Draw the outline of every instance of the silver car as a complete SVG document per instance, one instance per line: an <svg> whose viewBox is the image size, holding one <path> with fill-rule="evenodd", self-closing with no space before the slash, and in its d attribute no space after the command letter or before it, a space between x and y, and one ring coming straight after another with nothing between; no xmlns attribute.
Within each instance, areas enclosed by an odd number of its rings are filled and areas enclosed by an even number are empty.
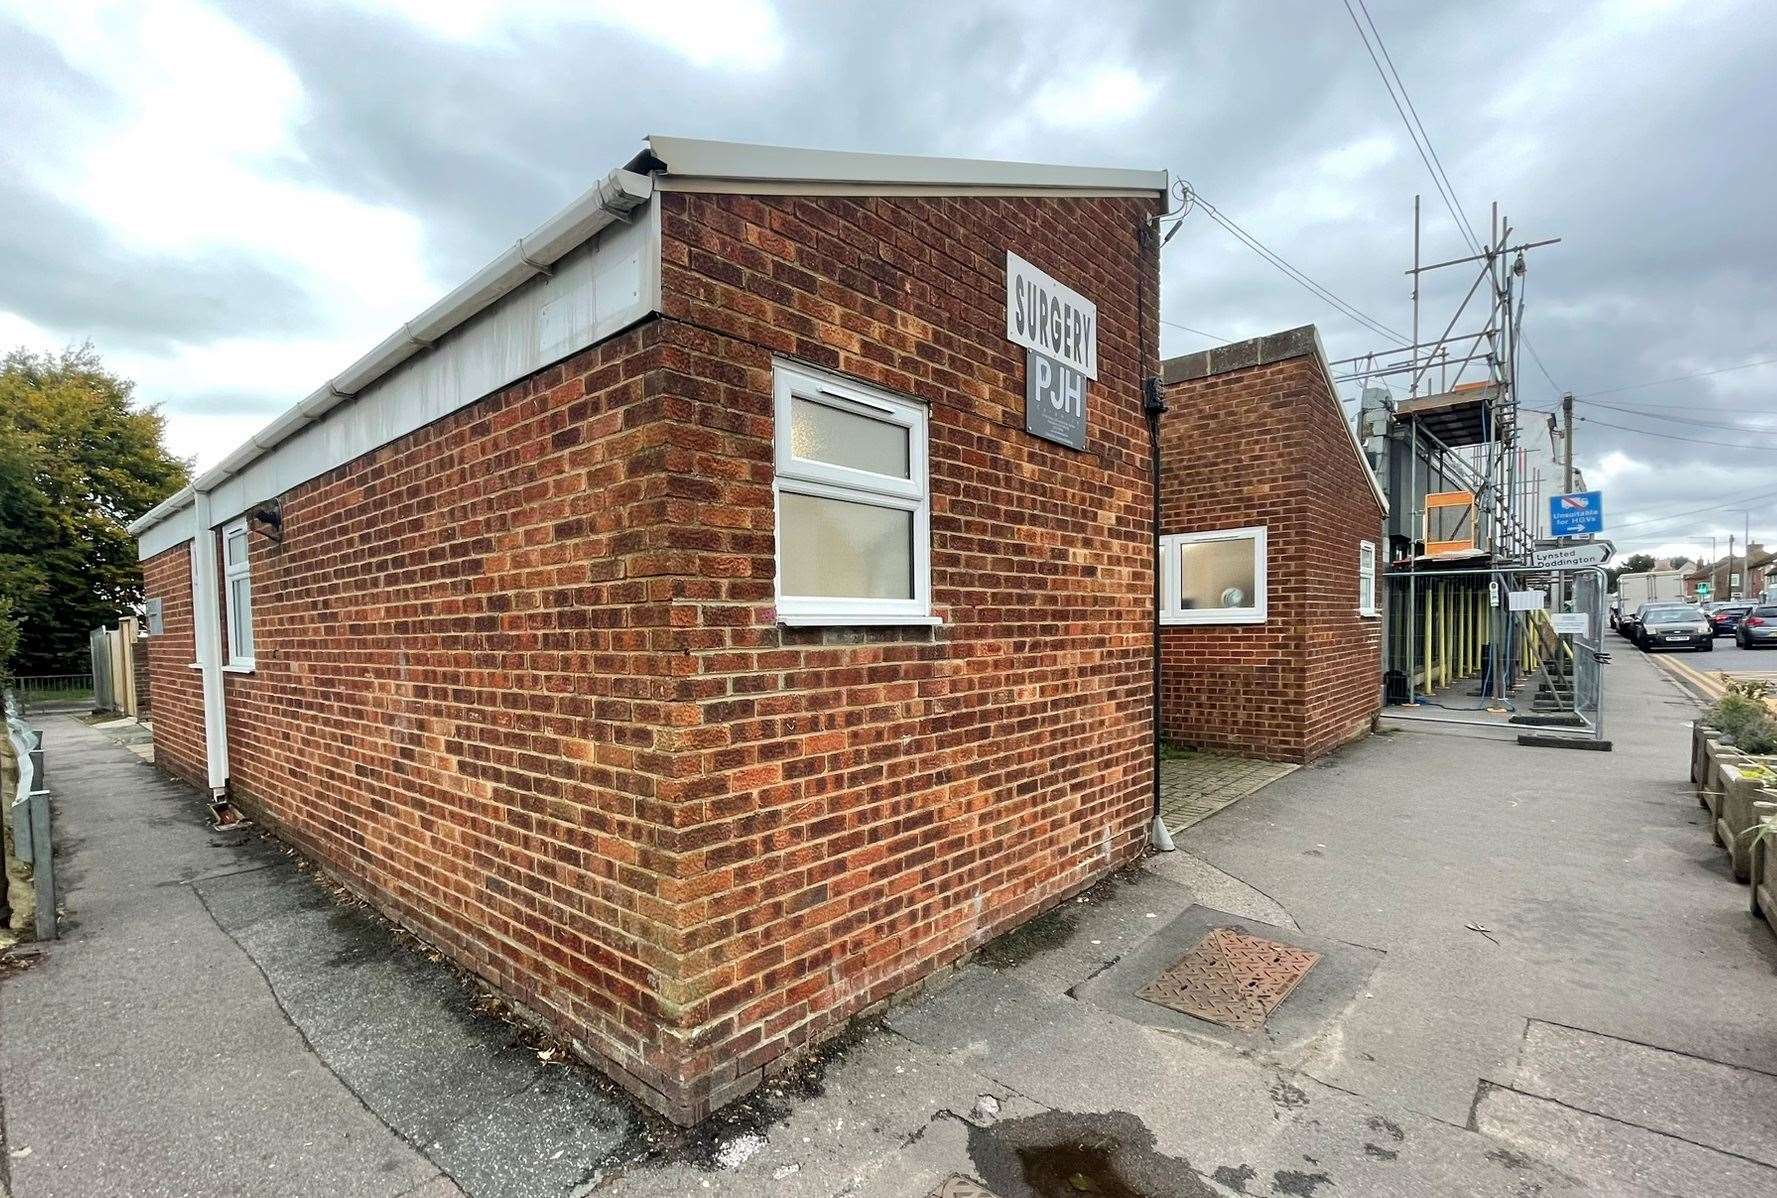
<svg viewBox="0 0 1777 1198"><path fill-rule="evenodd" d="M1740 622L1735 633L1737 645L1747 649L1769 645L1777 645L1777 604L1765 604L1753 608Z"/></svg>
<svg viewBox="0 0 1777 1198"><path fill-rule="evenodd" d="M1687 604L1647 604L1638 612L1636 642L1644 652L1659 648L1687 647L1709 652L1714 646L1714 629L1709 619L1698 606Z"/></svg>

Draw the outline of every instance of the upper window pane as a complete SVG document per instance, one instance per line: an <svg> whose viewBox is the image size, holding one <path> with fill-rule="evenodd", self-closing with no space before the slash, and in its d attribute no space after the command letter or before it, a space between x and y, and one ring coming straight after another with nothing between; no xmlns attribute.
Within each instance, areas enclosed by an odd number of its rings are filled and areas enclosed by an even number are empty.
<svg viewBox="0 0 1777 1198"><path fill-rule="evenodd" d="M904 479L910 478L910 430L901 424L880 420L797 396L792 402L792 453L798 458Z"/></svg>
<svg viewBox="0 0 1777 1198"><path fill-rule="evenodd" d="M779 547L783 594L790 596L900 599L913 598L913 511L786 492L780 495Z"/></svg>
<svg viewBox="0 0 1777 1198"><path fill-rule="evenodd" d="M245 531L226 534L224 538L225 556L226 563L230 565L239 565L247 562L247 539Z"/></svg>
<svg viewBox="0 0 1777 1198"><path fill-rule="evenodd" d="M1255 541L1243 537L1235 539L1189 542L1180 545L1180 608L1185 611L1207 609L1252 609L1257 607Z"/></svg>

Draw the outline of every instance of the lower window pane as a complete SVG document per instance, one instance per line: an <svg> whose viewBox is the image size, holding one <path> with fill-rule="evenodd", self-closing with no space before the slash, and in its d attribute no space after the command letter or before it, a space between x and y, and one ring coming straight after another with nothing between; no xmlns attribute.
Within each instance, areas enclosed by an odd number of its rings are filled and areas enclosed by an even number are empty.
<svg viewBox="0 0 1777 1198"><path fill-rule="evenodd" d="M1255 555L1256 543L1250 539L1236 539L1185 543L1180 545L1181 582L1181 606L1183 610L1256 608L1257 603L1255 582L1256 566Z"/></svg>
<svg viewBox="0 0 1777 1198"><path fill-rule="evenodd" d="M913 599L913 512L787 492L780 495L779 555L785 596L899 599Z"/></svg>
<svg viewBox="0 0 1777 1198"><path fill-rule="evenodd" d="M238 659L249 659L253 656L250 579L237 578L230 581L228 596L229 609L228 616L231 635L233 656Z"/></svg>

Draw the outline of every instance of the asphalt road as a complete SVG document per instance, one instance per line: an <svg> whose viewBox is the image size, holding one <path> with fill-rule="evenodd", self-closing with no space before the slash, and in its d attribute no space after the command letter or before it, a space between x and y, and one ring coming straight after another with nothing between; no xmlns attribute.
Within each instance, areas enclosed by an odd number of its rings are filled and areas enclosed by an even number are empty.
<svg viewBox="0 0 1777 1198"><path fill-rule="evenodd" d="M1738 676L1744 674L1777 674L1777 648L1740 649L1731 636L1716 637L1713 651L1705 652L1685 648L1656 650L1657 654L1663 656L1669 653L1685 660L1686 664L1711 672L1726 672ZM1632 653L1638 651L1632 643L1618 635L1611 650L1616 653Z"/></svg>

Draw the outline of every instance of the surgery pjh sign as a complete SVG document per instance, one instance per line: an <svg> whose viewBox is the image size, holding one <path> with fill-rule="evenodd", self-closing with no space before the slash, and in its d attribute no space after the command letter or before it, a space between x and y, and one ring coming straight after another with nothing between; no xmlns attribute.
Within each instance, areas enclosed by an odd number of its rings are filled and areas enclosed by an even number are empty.
<svg viewBox="0 0 1777 1198"><path fill-rule="evenodd" d="M1026 430L1033 435L1080 450L1085 449L1087 440L1085 409L1087 382L1085 374L1064 363L1030 348L1027 352L1026 407Z"/></svg>
<svg viewBox="0 0 1777 1198"><path fill-rule="evenodd" d="M1026 429L1032 435L1079 450L1086 449L1088 381L1097 377L1097 306L1010 251L1007 255L1007 339L1026 348Z"/></svg>
<svg viewBox="0 0 1777 1198"><path fill-rule="evenodd" d="M1009 251L1007 255L1007 339L1069 366L1093 381L1098 375L1096 344L1098 330L1096 305Z"/></svg>
<svg viewBox="0 0 1777 1198"><path fill-rule="evenodd" d="M1554 496L1550 497L1550 536L1558 537L1600 533L1603 527L1601 492L1589 491Z"/></svg>

